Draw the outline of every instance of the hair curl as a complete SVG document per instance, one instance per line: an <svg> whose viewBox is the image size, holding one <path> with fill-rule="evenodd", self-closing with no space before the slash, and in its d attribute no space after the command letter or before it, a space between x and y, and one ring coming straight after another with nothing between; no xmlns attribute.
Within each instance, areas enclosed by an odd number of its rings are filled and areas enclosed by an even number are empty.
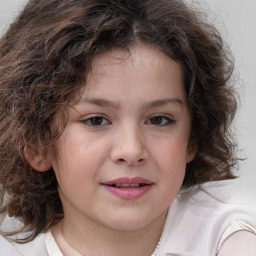
<svg viewBox="0 0 256 256"><path fill-rule="evenodd" d="M0 41L0 181L3 185L1 189L1 213L7 213L11 216L22 217L27 230L33 231L26 241L30 240L56 223L63 217L63 209L57 190L57 183L53 170L42 173L33 170L26 161L25 154L26 150L46 156L56 139L64 128L67 118L65 110L77 100L77 94L82 88L92 60L96 54L115 47L120 47L127 50L137 42L149 44L157 47L170 57L183 65L184 81L188 104L192 118L191 142L197 147L196 157L187 167L183 186L188 187L208 181L234 178L231 169L238 163L235 154L236 145L230 127L237 106L234 89L229 81L233 70L233 63L219 34L214 27L206 22L201 13L190 8L181 0L49 0L30 0L22 12ZM61 129L52 126L56 116L61 116ZM8 199L4 202L6 195Z"/></svg>

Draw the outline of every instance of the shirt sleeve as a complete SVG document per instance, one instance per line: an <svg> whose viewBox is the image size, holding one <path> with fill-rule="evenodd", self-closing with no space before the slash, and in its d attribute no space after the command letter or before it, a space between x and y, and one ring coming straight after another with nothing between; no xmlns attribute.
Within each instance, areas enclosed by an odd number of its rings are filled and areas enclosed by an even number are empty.
<svg viewBox="0 0 256 256"><path fill-rule="evenodd" d="M216 255L221 256L230 256L228 255L237 256L256 256L256 226L249 222L244 220L236 220L232 222L228 225L228 226L223 233L219 242L219 244Z"/></svg>
<svg viewBox="0 0 256 256"><path fill-rule="evenodd" d="M238 231L233 234L228 238L225 241L222 245L219 251L218 256L231 256L229 255L236 256L256 256L256 235L250 232L246 231Z"/></svg>

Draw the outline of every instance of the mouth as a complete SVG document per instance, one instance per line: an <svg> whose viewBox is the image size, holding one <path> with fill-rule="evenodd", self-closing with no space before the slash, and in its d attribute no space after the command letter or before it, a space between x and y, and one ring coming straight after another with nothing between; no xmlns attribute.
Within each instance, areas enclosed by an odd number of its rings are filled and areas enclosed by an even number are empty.
<svg viewBox="0 0 256 256"><path fill-rule="evenodd" d="M140 183L138 184L113 184L109 185L105 184L108 186L119 188L123 189L138 188L143 187L148 185L150 184Z"/></svg>
<svg viewBox="0 0 256 256"><path fill-rule="evenodd" d="M128 178L130 177L123 177L102 183L104 185L119 188L125 188L123 189L130 188L138 188L153 184L153 182L147 179L140 177Z"/></svg>
<svg viewBox="0 0 256 256"><path fill-rule="evenodd" d="M102 185L112 194L122 199L128 200L132 200L137 199L141 197L149 191L154 184L153 182L144 178L140 177L130 178L126 177L122 177L114 180L105 182L100 185Z"/></svg>

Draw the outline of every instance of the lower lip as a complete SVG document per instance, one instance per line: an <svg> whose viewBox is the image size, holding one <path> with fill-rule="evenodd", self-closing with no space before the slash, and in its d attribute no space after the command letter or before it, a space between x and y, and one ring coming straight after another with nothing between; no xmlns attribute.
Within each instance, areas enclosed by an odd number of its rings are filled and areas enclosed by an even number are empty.
<svg viewBox="0 0 256 256"><path fill-rule="evenodd" d="M134 200L139 198L149 191L152 186L151 183L150 185L146 185L141 187L135 188L120 188L104 185L103 186L110 192L116 196L122 199L127 200Z"/></svg>

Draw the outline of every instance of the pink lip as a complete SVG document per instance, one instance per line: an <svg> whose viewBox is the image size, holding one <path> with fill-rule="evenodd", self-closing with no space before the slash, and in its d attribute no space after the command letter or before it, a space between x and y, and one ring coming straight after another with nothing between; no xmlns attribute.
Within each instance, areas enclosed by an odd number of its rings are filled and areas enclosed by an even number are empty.
<svg viewBox="0 0 256 256"><path fill-rule="evenodd" d="M130 177L122 177L120 178L119 178L109 181L103 183L104 185L121 184L137 184L141 183L146 184L153 184L153 182L147 179L140 177L128 178Z"/></svg>
<svg viewBox="0 0 256 256"><path fill-rule="evenodd" d="M116 179L102 183L103 186L110 192L121 199L130 200L138 199L139 198L147 192L149 191L153 184L153 182L147 179L140 177L128 178L130 177L122 177L117 179ZM142 184L144 185L137 187L127 187L125 188L115 187L116 184L121 184L121 185L125 184L129 185Z"/></svg>

